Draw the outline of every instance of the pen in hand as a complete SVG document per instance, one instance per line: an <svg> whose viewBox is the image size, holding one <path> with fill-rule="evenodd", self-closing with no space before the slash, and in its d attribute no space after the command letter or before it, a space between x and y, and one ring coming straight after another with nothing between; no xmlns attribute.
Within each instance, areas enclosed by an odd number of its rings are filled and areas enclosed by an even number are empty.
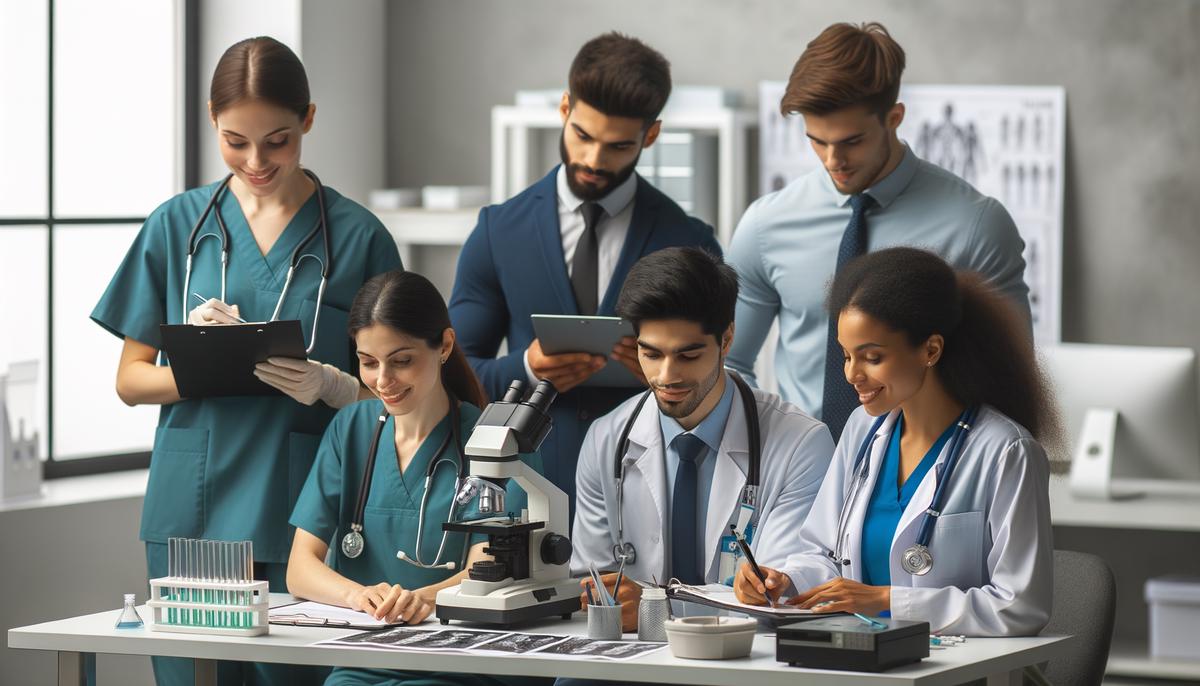
<svg viewBox="0 0 1200 686"><path fill-rule="evenodd" d="M202 303L206 303L207 299L195 292L191 295ZM240 323L247 323L245 320L237 316L231 315Z"/></svg>
<svg viewBox="0 0 1200 686"><path fill-rule="evenodd" d="M769 607L775 608L776 604L770 593L770 589L766 588L766 576L756 562L745 539L737 530L734 524L730 524L730 530L752 571L764 585L764 595Z"/></svg>

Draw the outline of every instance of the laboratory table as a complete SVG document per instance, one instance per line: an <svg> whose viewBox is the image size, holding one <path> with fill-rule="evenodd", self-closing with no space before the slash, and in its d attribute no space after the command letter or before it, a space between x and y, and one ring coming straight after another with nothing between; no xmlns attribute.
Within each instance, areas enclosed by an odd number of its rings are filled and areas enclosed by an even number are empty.
<svg viewBox="0 0 1200 686"><path fill-rule="evenodd" d="M986 678L988 686L1020 684L1022 668L1056 658L1069 645L1070 637L1043 636L1022 638L970 639L963 644L931 652L929 659L879 674L802 669L776 662L774 633L756 635L750 657L719 661L700 661L675 658L668 648L627 661L618 661L527 655L503 656L457 652L419 652L312 645L320 641L358 632L353 630L272 625L268 635L250 638L114 629L118 609L8 630L9 648L58 651L58 684L84 684L84 664L96 653L195 658L197 686L216 684L216 660L226 660L431 671L451 671L530 676L562 676L642 682L753 686L820 684L832 686L943 686ZM586 633L585 615L577 613L572 620L553 619L513 627L518 631L581 635ZM272 594L272 607L291 601L286 594ZM138 609L145 621L153 615L144 605ZM441 628L437 622L426 622L424 628Z"/></svg>

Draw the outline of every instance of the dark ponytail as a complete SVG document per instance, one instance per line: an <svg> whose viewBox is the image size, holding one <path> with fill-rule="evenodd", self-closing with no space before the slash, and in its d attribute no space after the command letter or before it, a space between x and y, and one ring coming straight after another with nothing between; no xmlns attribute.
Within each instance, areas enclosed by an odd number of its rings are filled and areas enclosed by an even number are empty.
<svg viewBox="0 0 1200 686"><path fill-rule="evenodd" d="M434 285L426 278L412 271L395 270L374 276L360 288L349 311L348 332L352 339L361 330L375 324L381 324L423 341L433 349L440 349L443 341L443 332L451 326L446 304ZM442 385L457 398L483 408L487 403L487 396L457 341L441 370Z"/></svg>
<svg viewBox="0 0 1200 686"><path fill-rule="evenodd" d="M215 117L225 109L247 100L261 100L294 112L303 120L307 115L310 103L310 90L305 70L300 60L290 48L271 37L256 37L242 40L228 48L219 60L214 72L210 89L211 114Z"/></svg>
<svg viewBox="0 0 1200 686"><path fill-rule="evenodd" d="M940 380L952 397L965 406L987 403L1026 428L1039 442L1058 440L1057 412L1049 387L1037 363L1028 326L1014 304L974 273L956 272L941 258L924 250L900 247L869 253L844 266L831 285L827 305L832 317L851 307L904 334L913 346L922 344L932 335L941 334L946 342L937 367Z"/></svg>

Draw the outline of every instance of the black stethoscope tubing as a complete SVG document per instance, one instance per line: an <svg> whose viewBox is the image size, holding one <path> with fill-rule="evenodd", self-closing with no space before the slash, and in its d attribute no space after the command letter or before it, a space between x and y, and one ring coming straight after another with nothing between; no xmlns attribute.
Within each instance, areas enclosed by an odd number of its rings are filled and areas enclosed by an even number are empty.
<svg viewBox="0 0 1200 686"><path fill-rule="evenodd" d="M726 370L733 380L742 402L745 416L750 447L750 462L746 483L743 489L741 502L753 507L757 505L757 493L761 480L760 474L762 445L760 424L757 403L752 391L738 373L731 370ZM617 517L618 521L617 542L613 548L615 560L622 564L635 562L637 553L632 543L625 540L623 534L623 486L625 471L624 457L628 450L628 437L643 407L654 391L648 390L643 393L623 428L614 455L613 474L617 487Z"/></svg>
<svg viewBox="0 0 1200 686"><path fill-rule="evenodd" d="M389 416L385 409L379 416L370 446L365 469L361 481L350 531L362 533L365 509L373 479L373 474L379 442ZM457 399L448 392L450 403L451 429L443 438L427 467L426 478L431 479L434 471L453 437L458 457L458 479L466 479L467 462L463 457L463 448L460 435L460 412Z"/></svg>

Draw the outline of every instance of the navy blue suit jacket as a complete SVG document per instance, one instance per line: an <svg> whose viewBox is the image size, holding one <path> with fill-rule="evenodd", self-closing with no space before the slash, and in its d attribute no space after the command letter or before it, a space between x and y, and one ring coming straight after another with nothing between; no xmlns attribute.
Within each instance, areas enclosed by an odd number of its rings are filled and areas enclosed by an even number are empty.
<svg viewBox="0 0 1200 686"><path fill-rule="evenodd" d="M555 168L541 180L503 204L486 207L480 213L476 227L466 241L459 260L449 310L458 341L492 400L499 398L515 378L525 381L524 352L535 337L531 314L579 314L561 245ZM641 256L669 246L698 246L722 254L710 225L686 215L677 204L639 176L630 226L609 286L600 303L598 314L612 316L625 276ZM540 449L546 476L568 494L574 511L575 469L582 440L592 420L608 412L637 391L630 388L577 387L559 396L551 408L553 428ZM496 357L504 338L509 353Z"/></svg>

